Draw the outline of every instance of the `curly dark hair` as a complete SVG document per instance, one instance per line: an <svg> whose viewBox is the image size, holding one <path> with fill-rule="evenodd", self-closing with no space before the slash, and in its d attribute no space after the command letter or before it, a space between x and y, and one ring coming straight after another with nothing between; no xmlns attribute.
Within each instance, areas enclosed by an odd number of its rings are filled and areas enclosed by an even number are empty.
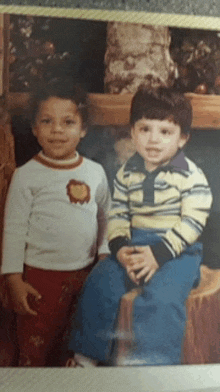
<svg viewBox="0 0 220 392"><path fill-rule="evenodd" d="M55 78L44 83L42 82L34 87L30 95L28 110L29 108L29 117L32 125L34 125L39 108L41 102L45 101L51 97L57 97L63 99L68 99L72 101L77 107L79 113L81 117L83 125L86 129L89 121L89 106L90 106L87 93L85 91L79 84L75 83L73 79L69 78Z"/></svg>
<svg viewBox="0 0 220 392"><path fill-rule="evenodd" d="M181 134L189 134L192 120L192 109L190 101L185 97L183 93L177 91L173 88L159 87L155 89L148 88L140 86L133 98L131 106L130 115L130 125L133 126L139 120L143 118L152 119L164 120L169 118L175 123L179 125L181 129Z"/></svg>

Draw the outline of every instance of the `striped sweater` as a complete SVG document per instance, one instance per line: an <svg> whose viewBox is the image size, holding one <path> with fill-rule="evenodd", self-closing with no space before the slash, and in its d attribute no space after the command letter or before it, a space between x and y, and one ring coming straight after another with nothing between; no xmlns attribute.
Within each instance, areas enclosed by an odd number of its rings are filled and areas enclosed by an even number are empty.
<svg viewBox="0 0 220 392"><path fill-rule="evenodd" d="M121 247L130 245L131 233L131 228L147 229L152 231L161 236L162 240L159 244L150 247L157 261L160 266L179 255L189 246L195 242L201 234L203 230L210 212L212 201L212 194L206 178L203 172L190 160L180 151L166 166L162 166L151 172L146 171L143 158L137 153L130 158L120 169L117 174L114 183L114 191L111 211L109 215L108 234L109 244L112 254L116 255L117 252Z"/></svg>

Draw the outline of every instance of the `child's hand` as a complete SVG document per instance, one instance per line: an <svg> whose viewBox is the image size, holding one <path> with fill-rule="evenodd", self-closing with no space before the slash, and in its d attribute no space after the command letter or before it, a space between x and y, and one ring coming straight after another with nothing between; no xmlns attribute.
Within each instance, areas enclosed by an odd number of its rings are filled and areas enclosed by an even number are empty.
<svg viewBox="0 0 220 392"><path fill-rule="evenodd" d="M131 265L133 263L132 260L132 256L134 252L134 247L132 246L122 246L117 253L116 257L119 262L126 268L126 267Z"/></svg>
<svg viewBox="0 0 220 392"><path fill-rule="evenodd" d="M145 283L149 281L155 273L159 267L159 266L149 246L135 246L135 251L138 253L133 255L133 259L132 263L127 269L128 274L130 278L135 274L135 279L136 279L135 283L139 284L141 279L145 277L144 281Z"/></svg>
<svg viewBox="0 0 220 392"><path fill-rule="evenodd" d="M123 266L126 270L130 278L134 283L138 284L138 280L137 280L135 272L129 269L138 261L139 261L139 256L136 251L134 246L123 246L123 247L119 249L116 256L118 260Z"/></svg>
<svg viewBox="0 0 220 392"><path fill-rule="evenodd" d="M37 315L37 312L30 308L29 304L28 303L28 295L30 295L34 296L36 300L39 300L41 297L37 290L36 290L28 283L24 281L23 282L22 275L20 274L11 274L6 277L7 281L7 285L9 290L10 296L11 302L12 300L13 310L17 313L23 315Z"/></svg>

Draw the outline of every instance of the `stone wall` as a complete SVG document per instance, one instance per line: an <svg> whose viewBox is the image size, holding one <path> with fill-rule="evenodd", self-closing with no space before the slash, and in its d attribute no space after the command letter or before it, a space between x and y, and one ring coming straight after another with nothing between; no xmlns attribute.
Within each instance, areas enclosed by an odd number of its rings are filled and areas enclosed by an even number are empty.
<svg viewBox="0 0 220 392"><path fill-rule="evenodd" d="M159 85L168 86L173 84L175 73L175 67L169 51L170 43L170 33L168 27L160 26L149 26L137 24L130 24L114 22L109 22L107 29L107 47L105 57L105 63L106 67L105 74L105 93L134 93L139 85L143 83L148 86L155 87Z"/></svg>

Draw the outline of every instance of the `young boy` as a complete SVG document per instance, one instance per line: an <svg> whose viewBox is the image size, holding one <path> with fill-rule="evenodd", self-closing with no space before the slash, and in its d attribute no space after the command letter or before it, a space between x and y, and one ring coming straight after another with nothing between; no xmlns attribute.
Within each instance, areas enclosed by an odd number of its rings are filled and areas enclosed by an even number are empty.
<svg viewBox="0 0 220 392"><path fill-rule="evenodd" d="M77 302L82 285L92 268L96 254L100 260L109 253L106 235L107 221L107 214L110 204L110 194L105 173L100 165L80 155L76 150L80 141L86 134L88 124L89 104L87 95L80 86L74 85L71 79L54 79L49 82L39 86L32 95L31 113L33 130L42 150L27 163L15 171L8 194L5 217L2 270L6 280L9 293L10 305L17 314L17 333L19 349L18 365L35 367L61 365L60 360L53 354L60 345L69 320L69 316Z"/></svg>
<svg viewBox="0 0 220 392"><path fill-rule="evenodd" d="M160 88L151 91L141 88L135 95L132 102L130 115L131 135L137 151L120 169L116 175L112 207L109 216L108 232L109 244L112 256L96 265L86 282L78 309L77 322L73 328L70 347L75 353L75 366L79 363L89 363L83 361L85 356L105 364L114 364L113 353L118 308L120 299L124 293L136 285L143 284L142 294L135 300L133 311L133 324L134 342L132 352L124 361L124 365L168 365L179 364L181 359L181 346L185 324L185 302L193 286L198 283L200 266L202 259L202 245L196 242L201 234L208 218L212 201L211 191L203 172L190 160L186 158L182 150L188 140L192 116L192 112L190 104L183 95L169 88Z"/></svg>

